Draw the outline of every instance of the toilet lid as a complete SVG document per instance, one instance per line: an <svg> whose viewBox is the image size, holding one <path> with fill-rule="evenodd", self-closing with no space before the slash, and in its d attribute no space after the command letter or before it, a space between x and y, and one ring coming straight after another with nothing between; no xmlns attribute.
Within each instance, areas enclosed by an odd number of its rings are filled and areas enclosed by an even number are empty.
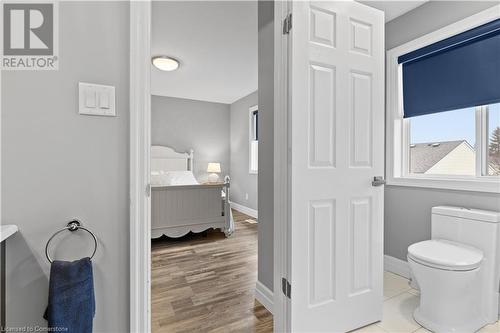
<svg viewBox="0 0 500 333"><path fill-rule="evenodd" d="M413 244L408 249L408 256L415 261L419 262L426 265L442 269L461 271L476 269L480 264L483 258L483 252L480 250L464 244L445 240L435 239L437 240L428 240Z"/></svg>

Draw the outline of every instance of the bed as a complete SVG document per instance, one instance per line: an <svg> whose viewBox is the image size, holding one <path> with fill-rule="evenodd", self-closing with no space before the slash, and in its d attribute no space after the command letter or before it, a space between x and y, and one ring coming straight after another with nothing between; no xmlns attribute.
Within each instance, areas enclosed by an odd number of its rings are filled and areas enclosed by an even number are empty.
<svg viewBox="0 0 500 333"><path fill-rule="evenodd" d="M180 153L169 147L163 146L151 146L151 238L158 238L164 235L175 238L183 236L190 232L198 233L210 229L220 229L228 237L234 232L234 224L229 199L229 191L230 183L228 178L222 184L200 184L195 178L192 172L194 156L193 150L185 153Z"/></svg>

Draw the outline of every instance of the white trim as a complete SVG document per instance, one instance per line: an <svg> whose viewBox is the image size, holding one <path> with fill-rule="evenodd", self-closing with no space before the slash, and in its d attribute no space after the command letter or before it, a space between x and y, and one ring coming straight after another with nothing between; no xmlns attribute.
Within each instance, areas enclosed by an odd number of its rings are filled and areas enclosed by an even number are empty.
<svg viewBox="0 0 500 333"><path fill-rule="evenodd" d="M231 208L232 208L240 212L250 216L257 219L258 217L258 210L253 209L240 204L232 201L230 202Z"/></svg>
<svg viewBox="0 0 500 333"><path fill-rule="evenodd" d="M388 255L384 255L384 270L398 275L404 277L408 279L410 279L410 270L407 261L402 260Z"/></svg>
<svg viewBox="0 0 500 333"><path fill-rule="evenodd" d="M384 270L398 275L403 277L409 280L409 286L415 290L419 290L418 284L413 279L410 268L408 262L385 254L384 259Z"/></svg>
<svg viewBox="0 0 500 333"><path fill-rule="evenodd" d="M149 169L150 139L150 81L151 1L149 0L131 2L130 7L130 197L130 332L151 332L150 297L150 272L151 268L150 239L151 227L149 197L145 195L150 175ZM274 27L275 50L274 85L275 89L274 100L274 133L275 143L274 198L275 202L274 217L274 285L279 287L282 275L286 277L289 270L287 257L289 250L287 246L288 231L287 224L287 123L279 123L287 118L286 102L287 98L286 90L288 76L286 72L287 38L280 33L283 14L288 10L289 2L276 1ZM290 310L289 303L282 293L273 293L274 327L275 332L287 331Z"/></svg>
<svg viewBox="0 0 500 333"><path fill-rule="evenodd" d="M272 315L273 313L273 302L274 296L272 291L259 281L256 282L255 293L255 297Z"/></svg>
<svg viewBox="0 0 500 333"><path fill-rule="evenodd" d="M288 183L289 167L288 162L289 158L288 151L288 128L289 124L288 111L289 93L288 95L289 76L288 59L290 47L289 39L290 35L282 35L282 23L284 19L291 10L292 5L291 0L274 2L274 197L274 278L273 285L275 290L273 304L274 332L289 332L291 321L291 302L280 290L282 277L290 280L290 257L291 251L290 247L291 231L289 225L289 196Z"/></svg>
<svg viewBox="0 0 500 333"><path fill-rule="evenodd" d="M2 167L1 169L2 164L1 151L2 151L1 146L2 148L2 133L1 129L2 125L1 118L2 120L2 74L3 70L0 70L0 226L2 223L2 198L1 194L2 192L2 184L1 179L3 178L1 177L2 171L1 173ZM0 295L0 297L4 297L4 295Z"/></svg>
<svg viewBox="0 0 500 333"><path fill-rule="evenodd" d="M480 148L476 152L476 164L475 164L477 176L488 175L488 114L488 106L482 106L480 107L476 107L475 112L475 134L476 146Z"/></svg>
<svg viewBox="0 0 500 333"><path fill-rule="evenodd" d="M436 189L441 189L461 191L467 191L491 193L500 193L500 182L496 181L480 180L472 178L468 179L464 177L461 179L457 178L433 177L428 177L408 176L406 177L399 177L387 180L387 185L392 186L401 186L416 187ZM484 178L490 179L493 177L481 177Z"/></svg>
<svg viewBox="0 0 500 333"><path fill-rule="evenodd" d="M150 332L151 328L150 293L151 251L150 244L151 225L150 214L150 200L146 190L150 180L150 107L150 78L151 4L150 0L130 2L130 305L130 332Z"/></svg>
<svg viewBox="0 0 500 333"><path fill-rule="evenodd" d="M406 138L405 133L408 133L408 122L402 119L401 82L401 68L396 61L399 56L481 25L500 17L500 5L497 5L471 16L397 47L387 51L386 60L386 108L386 159L387 185L433 188L455 190L500 193L500 181L494 177L452 177L424 175L420 176L404 174L406 169L404 154L408 153Z"/></svg>

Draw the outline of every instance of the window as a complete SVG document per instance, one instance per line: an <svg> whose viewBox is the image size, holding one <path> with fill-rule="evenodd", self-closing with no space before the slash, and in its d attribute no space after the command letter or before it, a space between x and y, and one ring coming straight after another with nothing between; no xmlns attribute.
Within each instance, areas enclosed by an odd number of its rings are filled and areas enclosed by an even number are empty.
<svg viewBox="0 0 500 333"><path fill-rule="evenodd" d="M500 125L499 120L500 104L494 104L488 106L456 110L408 118L409 152L408 175L446 175L469 176L500 176ZM481 133L489 133L485 139L481 141ZM481 159L481 152L486 152L485 156Z"/></svg>
<svg viewBox="0 0 500 333"><path fill-rule="evenodd" d="M457 175L472 176L476 175L476 147L475 124L475 108L464 109L420 116L408 119L409 125L410 142L409 153L409 174L442 175Z"/></svg>
<svg viewBox="0 0 500 333"><path fill-rule="evenodd" d="M254 106L249 109L249 173L254 174L258 173L258 143L259 133L258 110L258 106Z"/></svg>
<svg viewBox="0 0 500 333"><path fill-rule="evenodd" d="M491 105L488 109L488 140L487 146L488 154L488 158L487 162L488 166L488 175L495 176L500 176L500 102L499 104Z"/></svg>
<svg viewBox="0 0 500 333"><path fill-rule="evenodd" d="M500 20L498 16L498 5L474 17L470 17L387 51L387 104L386 127L387 134L386 159L387 185L411 186L500 193L500 88L500 75L492 68L500 68L498 45L500 38Z"/></svg>

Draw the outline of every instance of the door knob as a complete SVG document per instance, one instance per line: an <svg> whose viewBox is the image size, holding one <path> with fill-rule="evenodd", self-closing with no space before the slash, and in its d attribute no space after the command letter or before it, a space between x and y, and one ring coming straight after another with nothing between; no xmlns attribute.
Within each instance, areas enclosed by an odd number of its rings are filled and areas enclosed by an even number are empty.
<svg viewBox="0 0 500 333"><path fill-rule="evenodd" d="M380 186L385 184L386 182L382 176L376 176L373 178L372 185L373 186Z"/></svg>

